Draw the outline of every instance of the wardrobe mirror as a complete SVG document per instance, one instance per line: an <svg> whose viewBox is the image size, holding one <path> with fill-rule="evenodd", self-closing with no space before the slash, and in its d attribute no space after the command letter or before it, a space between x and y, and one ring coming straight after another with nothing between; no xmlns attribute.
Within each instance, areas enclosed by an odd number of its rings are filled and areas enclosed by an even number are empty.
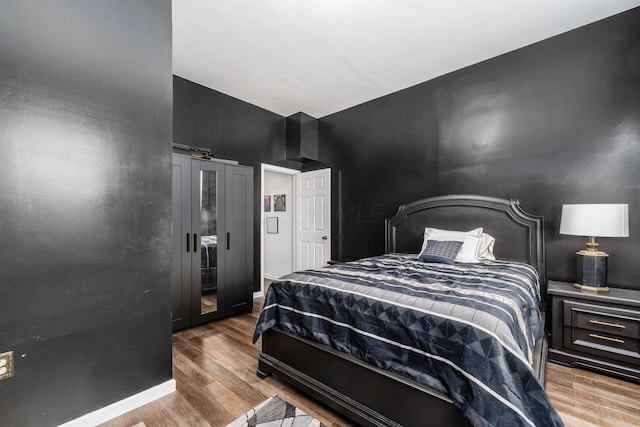
<svg viewBox="0 0 640 427"><path fill-rule="evenodd" d="M201 228L200 233L201 255L201 281L200 285L201 295L201 314L205 314L217 311L218 260L217 215L217 172L209 170L202 170L200 174L200 206Z"/></svg>

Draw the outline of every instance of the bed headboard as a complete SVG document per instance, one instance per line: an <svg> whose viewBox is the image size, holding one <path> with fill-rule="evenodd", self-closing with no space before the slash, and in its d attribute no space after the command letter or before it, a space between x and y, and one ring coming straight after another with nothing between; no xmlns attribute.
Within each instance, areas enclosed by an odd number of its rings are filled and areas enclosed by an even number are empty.
<svg viewBox="0 0 640 427"><path fill-rule="evenodd" d="M531 215L522 210L517 199L505 199L474 195L448 195L429 198L402 205L394 216L385 220L385 252L418 253L422 245L425 227L466 231L483 226L485 232L496 238L494 253L498 259L511 260L528 263L536 268L540 276L542 291L546 289L544 246L544 228L543 217Z"/></svg>

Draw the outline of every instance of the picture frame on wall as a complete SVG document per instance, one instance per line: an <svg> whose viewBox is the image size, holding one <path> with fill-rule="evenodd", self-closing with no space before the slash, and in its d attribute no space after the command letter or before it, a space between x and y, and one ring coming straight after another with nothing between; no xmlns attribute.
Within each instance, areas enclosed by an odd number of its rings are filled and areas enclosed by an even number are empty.
<svg viewBox="0 0 640 427"><path fill-rule="evenodd" d="M269 234L278 234L278 217L267 217L266 220L266 232Z"/></svg>
<svg viewBox="0 0 640 427"><path fill-rule="evenodd" d="M274 195L274 199L273 210L276 211L282 211L280 212L286 211L286 195L284 194L280 194L278 195Z"/></svg>
<svg viewBox="0 0 640 427"><path fill-rule="evenodd" d="M271 210L271 196L269 195L265 196L264 195L263 206L263 211L266 212L270 212Z"/></svg>

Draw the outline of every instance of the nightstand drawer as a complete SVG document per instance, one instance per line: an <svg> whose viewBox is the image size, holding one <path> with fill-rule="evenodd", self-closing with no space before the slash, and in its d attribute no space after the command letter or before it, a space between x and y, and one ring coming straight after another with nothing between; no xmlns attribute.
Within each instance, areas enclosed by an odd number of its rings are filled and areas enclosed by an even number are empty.
<svg viewBox="0 0 640 427"><path fill-rule="evenodd" d="M577 328L610 335L635 339L640 339L640 311L602 306L569 300L564 300L564 325L573 328Z"/></svg>
<svg viewBox="0 0 640 427"><path fill-rule="evenodd" d="M572 328L565 328L565 340L564 344L566 348L570 348L575 350L605 358L618 360L624 362L634 365L640 365L640 340L631 338L618 336L611 334L607 334L591 330Z"/></svg>
<svg viewBox="0 0 640 427"><path fill-rule="evenodd" d="M593 355L603 359L613 360L640 367L640 310L620 308L570 300L563 300L563 308L564 340L563 344L565 348Z"/></svg>

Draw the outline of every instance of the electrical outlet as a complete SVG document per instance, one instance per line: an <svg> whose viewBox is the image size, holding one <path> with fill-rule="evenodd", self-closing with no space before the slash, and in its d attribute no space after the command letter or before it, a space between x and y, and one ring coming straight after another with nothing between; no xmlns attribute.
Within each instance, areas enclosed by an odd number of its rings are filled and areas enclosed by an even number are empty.
<svg viewBox="0 0 640 427"><path fill-rule="evenodd" d="M14 362L13 351L8 351L10 352L0 353L0 380L1 380L14 376Z"/></svg>

